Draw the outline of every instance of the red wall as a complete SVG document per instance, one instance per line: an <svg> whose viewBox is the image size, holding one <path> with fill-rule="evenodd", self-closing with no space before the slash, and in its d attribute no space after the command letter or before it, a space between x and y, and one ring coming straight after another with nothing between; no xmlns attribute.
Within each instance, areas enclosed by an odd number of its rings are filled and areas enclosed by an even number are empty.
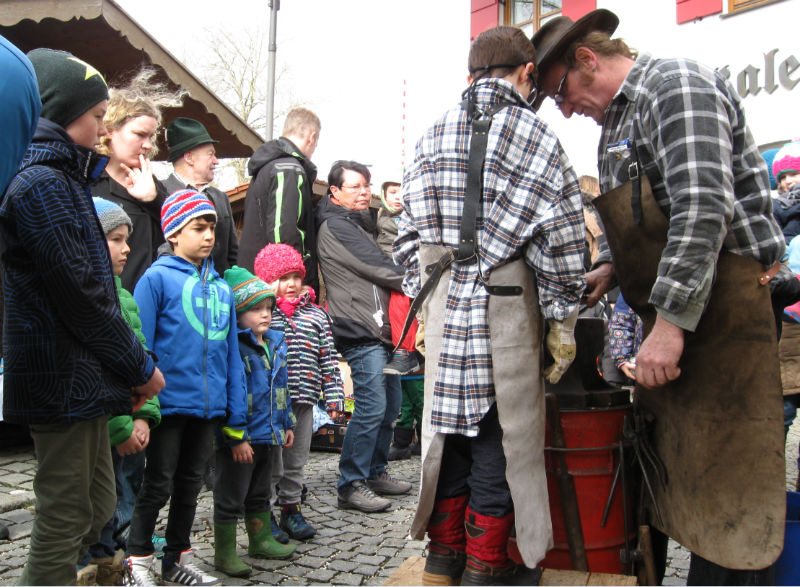
<svg viewBox="0 0 800 587"><path fill-rule="evenodd" d="M718 13L722 11L722 0L677 0L676 8L677 16L677 23L682 23L690 21L694 19L712 14Z"/></svg>
<svg viewBox="0 0 800 587"><path fill-rule="evenodd" d="M480 33L499 24L500 20L500 10L502 10L499 0L471 0L471 39L473 40ZM574 20L578 19L597 7L597 0L563 0L562 5L562 14ZM693 2L697 0L678 0L683 1ZM723 0L717 0L718 3Z"/></svg>

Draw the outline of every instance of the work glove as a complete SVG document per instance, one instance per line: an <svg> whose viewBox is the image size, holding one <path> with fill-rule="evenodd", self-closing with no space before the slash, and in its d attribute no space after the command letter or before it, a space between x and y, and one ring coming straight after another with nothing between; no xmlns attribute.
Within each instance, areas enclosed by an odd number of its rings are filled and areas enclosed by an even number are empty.
<svg viewBox="0 0 800 587"><path fill-rule="evenodd" d="M548 320L549 331L546 336L546 346L555 362L544 370L545 379L553 385L558 382L576 357L576 345L574 331L578 315L577 309L563 321Z"/></svg>

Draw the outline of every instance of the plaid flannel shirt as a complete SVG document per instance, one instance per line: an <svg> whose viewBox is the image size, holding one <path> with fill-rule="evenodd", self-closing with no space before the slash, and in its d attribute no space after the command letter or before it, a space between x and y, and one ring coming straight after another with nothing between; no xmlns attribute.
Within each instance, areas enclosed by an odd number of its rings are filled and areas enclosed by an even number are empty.
<svg viewBox="0 0 800 587"><path fill-rule="evenodd" d="M489 297L482 280L490 278L493 269L521 254L535 273L541 310L547 320L562 320L576 309L585 284L583 265L584 227L580 190L573 170L556 137L527 105L511 84L498 78L478 81L474 94L476 105L483 110L505 100L514 104L495 113L489 134L476 233L478 263L453 263L449 284L440 281L439 287L448 287L441 355L436 370L432 414L433 431L477 436L477 425L494 402L490 336L487 315ZM467 163L472 130L465 111L460 106L447 112L418 142L414 159L403 179L403 209L393 250L395 260L406 268L404 291L413 298L420 289L420 268L417 254L420 244L443 245L457 250L467 178Z"/></svg>
<svg viewBox="0 0 800 587"><path fill-rule="evenodd" d="M649 176L658 204L669 219L668 241L661 258L657 279L651 292L650 303L669 315L686 315L681 326L693 330L705 307L720 248L757 260L767 268L782 257L785 245L779 228L773 217L767 169L747 126L740 99L730 84L719 73L689 59L655 59L645 54L638 58L606 111L598 154L601 188L603 193L629 181L630 149L624 149L623 141L635 141L639 165Z"/></svg>

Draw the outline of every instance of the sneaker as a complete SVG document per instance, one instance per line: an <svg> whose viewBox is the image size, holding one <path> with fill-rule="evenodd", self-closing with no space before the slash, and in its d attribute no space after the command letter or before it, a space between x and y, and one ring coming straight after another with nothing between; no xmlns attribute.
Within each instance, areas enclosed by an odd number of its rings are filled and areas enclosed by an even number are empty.
<svg viewBox="0 0 800 587"><path fill-rule="evenodd" d="M282 544L289 544L289 535L279 526L278 521L279 518L278 518L274 514L270 515L271 531L274 539Z"/></svg>
<svg viewBox="0 0 800 587"><path fill-rule="evenodd" d="M394 478L385 471L374 479L368 479L367 483L371 490L377 494L382 495L398 495L408 493L412 486L410 482L398 480Z"/></svg>
<svg viewBox="0 0 800 587"><path fill-rule="evenodd" d="M384 374L393 375L404 375L419 370L420 366L415 353L411 353L406 350L401 349L394 353L390 362L384 366L383 371Z"/></svg>
<svg viewBox="0 0 800 587"><path fill-rule="evenodd" d="M279 524L280 527L288 533L290 537L296 540L304 540L309 539L316 535L316 529L305 520L299 508L298 504L284 504L282 508Z"/></svg>
<svg viewBox="0 0 800 587"><path fill-rule="evenodd" d="M123 585L138 586L154 586L159 584L155 576L154 563L154 558L151 554L147 556L129 556L124 563L124 572Z"/></svg>
<svg viewBox="0 0 800 587"><path fill-rule="evenodd" d="M365 480L356 480L349 485L343 487L338 490L338 507L344 509L355 509L365 512L380 512L389 508L391 504L390 500L379 497L372 491Z"/></svg>
<svg viewBox="0 0 800 587"><path fill-rule="evenodd" d="M180 553L178 560L173 563L168 569L162 569L162 577L165 583L173 585L205 586L216 585L220 583L221 579L209 574L205 573L192 563L193 552L191 548Z"/></svg>

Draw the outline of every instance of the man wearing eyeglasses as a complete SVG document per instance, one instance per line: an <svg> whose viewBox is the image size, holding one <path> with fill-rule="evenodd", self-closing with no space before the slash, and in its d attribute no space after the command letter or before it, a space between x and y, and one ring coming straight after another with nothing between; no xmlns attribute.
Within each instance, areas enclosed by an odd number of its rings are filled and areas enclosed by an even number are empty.
<svg viewBox="0 0 800 587"><path fill-rule="evenodd" d="M619 18L608 10L597 9L575 22L564 16L549 20L532 38L539 70L539 94L535 106L550 96L567 119L573 114L592 117L602 128L598 162L602 195L593 202L602 216L613 261L607 256L587 278L590 304L596 302L617 275L625 299L645 321L645 338L637 356L635 407L649 427L639 431L650 436L662 475L652 470L655 507L645 504L653 524L693 551L688 584L770 584L771 578L758 570L768 567L781 551L785 502L782 423L779 410L781 389L768 282L777 274L785 245L772 214L768 171L746 124L741 100L729 82L717 71L689 59L660 59L631 50L621 39L611 39Z"/></svg>
<svg viewBox="0 0 800 587"><path fill-rule="evenodd" d="M388 312L390 290L400 291L404 273L378 246L362 212L368 208L371 197L370 173L366 166L354 161L335 161L328 176L329 190L317 207L318 251L320 266L326 287L328 304L336 346L350 367L354 390L355 409L348 424L339 464L338 507L369 512L383 511L390 507L391 501L379 495L397 495L407 493L412 484L392 478L386 470L394 420L399 416L402 394L399 376L384 374L383 369L391 359L391 333Z"/></svg>
<svg viewBox="0 0 800 587"><path fill-rule="evenodd" d="M584 285L584 225L578 180L557 138L528 105L534 86L534 51L524 33L516 27L498 27L481 33L472 44L468 58L469 86L462 96L464 101L450 109L421 137L402 183L403 206L393 250L395 258L406 268L405 293L418 300L431 290L422 307L426 329L425 402L423 420L423 469L420 501L410 532L414 539L429 539L423 582L429 585L538 584L535 573L527 573L514 553L511 557L506 546L513 531L524 566L534 569L553 545L544 462L544 381L557 382L575 356L574 328ZM545 320L550 328L545 344L556 362L545 369L542 359Z"/></svg>
<svg viewBox="0 0 800 587"><path fill-rule="evenodd" d="M252 272L255 256L269 243L282 243L290 245L302 255L306 271L305 283L319 293L319 284L316 251L316 236L313 207L313 185L317 175L317 167L310 161L318 144L321 122L316 114L304 108L295 108L287 114L282 136L259 147L248 162L248 170L252 177L245 201L244 219L238 254L238 264Z"/></svg>

